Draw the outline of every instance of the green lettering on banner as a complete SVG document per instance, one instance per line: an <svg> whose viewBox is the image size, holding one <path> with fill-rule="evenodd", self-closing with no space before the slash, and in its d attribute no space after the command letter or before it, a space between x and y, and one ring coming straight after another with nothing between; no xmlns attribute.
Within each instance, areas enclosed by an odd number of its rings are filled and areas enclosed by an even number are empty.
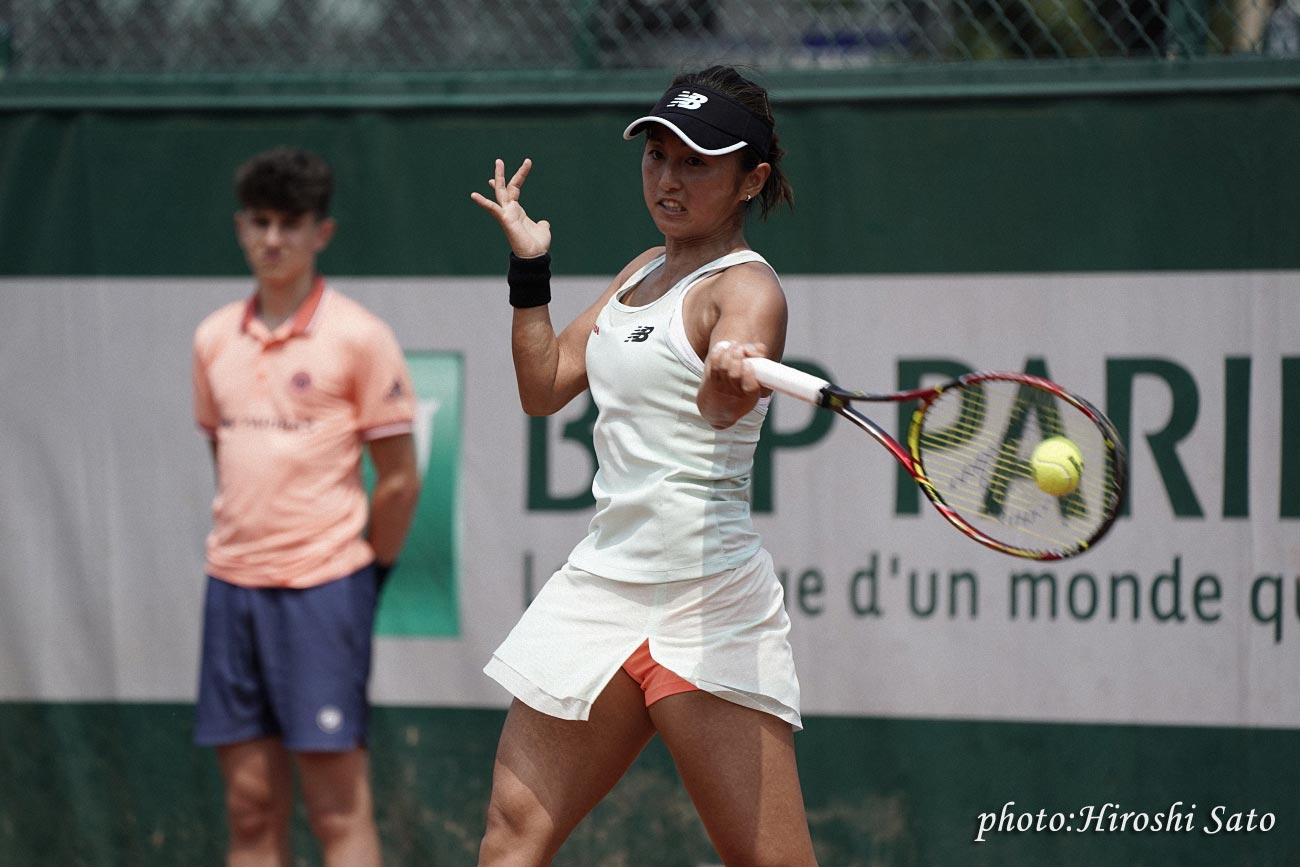
<svg viewBox="0 0 1300 867"><path fill-rule="evenodd" d="M1189 435L1195 425L1199 409L1199 393L1194 379L1188 370L1175 362L1157 357L1107 360L1107 403L1110 417L1124 443L1132 445L1132 426L1134 381L1140 376L1147 375L1159 378L1168 387L1172 405L1170 416L1164 427L1158 431L1147 433L1145 437L1175 515L1179 517L1203 517L1203 513L1187 475L1175 450L1178 443ZM1126 498L1120 514L1129 515L1131 498Z"/></svg>
<svg viewBox="0 0 1300 867"><path fill-rule="evenodd" d="M1011 574L1010 579L1010 619L1014 621L1019 618L1019 590L1024 588L1029 611L1028 619L1037 620L1039 616L1039 586L1045 587L1048 599L1044 606L1049 620L1055 621L1057 617L1057 585L1055 573L1050 571L1035 573L1027 571Z"/></svg>
<svg viewBox="0 0 1300 867"><path fill-rule="evenodd" d="M1243 518L1249 516L1249 470L1251 415L1251 357L1229 357L1225 359L1225 431L1223 457L1222 517L1227 518Z"/></svg>
<svg viewBox="0 0 1300 867"><path fill-rule="evenodd" d="M1280 470L1279 516L1283 518L1300 518L1300 356L1289 356L1282 359L1282 376Z"/></svg>
<svg viewBox="0 0 1300 867"><path fill-rule="evenodd" d="M775 507L774 494L774 456L777 449L809 447L824 438L832 428L835 418L831 413L811 407L800 407L807 410L807 424L795 430L778 430L776 424L777 407L783 404L799 408L799 403L793 400L781 401L774 400L770 405L765 427L755 451L753 469L751 506L754 513L772 513ZM831 380L830 373L812 361L786 358L783 362L789 366L826 380Z"/></svg>
<svg viewBox="0 0 1300 867"><path fill-rule="evenodd" d="M593 427L598 414L598 409L589 391L584 394L586 408L581 416L562 426L561 440L575 443L589 453L590 471L583 479L582 486L573 494L566 496L554 496L549 489L550 465L549 417L537 416L529 418L529 457L527 474L527 508L531 511L571 511L585 509L596 505L591 486L596 469L597 459L593 442Z"/></svg>
<svg viewBox="0 0 1300 867"><path fill-rule="evenodd" d="M406 356L417 398L414 436L422 486L411 528L396 569L389 577L380 601L375 630L376 634L411 637L454 637L459 635L457 534L459 473L461 461L463 374L463 358L458 353L406 352ZM363 475L368 489L373 485L374 471L368 457L363 462Z"/></svg>

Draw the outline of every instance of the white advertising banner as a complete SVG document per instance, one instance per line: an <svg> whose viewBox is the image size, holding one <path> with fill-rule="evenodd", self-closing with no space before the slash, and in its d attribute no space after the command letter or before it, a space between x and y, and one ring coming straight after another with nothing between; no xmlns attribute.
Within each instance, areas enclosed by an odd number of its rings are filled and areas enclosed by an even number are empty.
<svg viewBox="0 0 1300 867"><path fill-rule="evenodd" d="M1127 512L1100 546L1075 559L1043 564L1016 560L979 546L946 525L880 447L834 416L777 396L754 477L756 520L784 580L806 714L1296 727L1300 719L1300 479L1300 275L1295 272L785 277L791 316L786 358L851 387L884 392L966 368L1043 372L1110 413L1129 444L1131 483ZM213 482L207 449L189 415L190 337L202 315L248 290L241 279L22 279L0 280L0 479L0 700L192 700L197 668L204 542ZM338 279L331 282L388 320L412 358L422 399L420 449L430 495L381 617L372 698L385 704L501 706L508 698L480 669L527 602L580 538L590 517L590 404L584 394L554 418L529 420L519 411L509 353L509 312L502 279ZM603 280L556 278L553 315L561 326L601 291ZM896 407L871 408L891 432L899 426Z"/></svg>

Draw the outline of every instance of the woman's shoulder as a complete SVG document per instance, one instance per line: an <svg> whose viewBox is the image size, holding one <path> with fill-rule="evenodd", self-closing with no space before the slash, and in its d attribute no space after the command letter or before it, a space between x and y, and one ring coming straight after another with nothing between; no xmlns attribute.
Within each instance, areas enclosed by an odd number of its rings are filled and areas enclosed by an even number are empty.
<svg viewBox="0 0 1300 867"><path fill-rule="evenodd" d="M754 259L735 263L702 282L701 294L707 305L722 313L732 310L743 310L748 312L769 311L772 315L784 316L787 305L784 289L777 275L765 260Z"/></svg>
<svg viewBox="0 0 1300 867"><path fill-rule="evenodd" d="M728 265L725 269L720 271L712 283L716 291L726 291L741 290L752 291L759 288L779 294L783 294L781 282L773 267L760 255L751 251L741 251L745 253L752 253L752 258L746 258Z"/></svg>

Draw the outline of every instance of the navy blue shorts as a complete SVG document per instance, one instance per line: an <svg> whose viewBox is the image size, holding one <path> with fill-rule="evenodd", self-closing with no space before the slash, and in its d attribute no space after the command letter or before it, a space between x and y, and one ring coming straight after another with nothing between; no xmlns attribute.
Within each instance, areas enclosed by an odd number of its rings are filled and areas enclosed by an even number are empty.
<svg viewBox="0 0 1300 867"><path fill-rule="evenodd" d="M245 588L209 576L205 604L201 668L194 743L207 746L234 744L265 737L279 737L290 751L347 751L365 744L368 718L367 686L371 664L373 628L379 584L373 565L348 576L307 589Z"/></svg>

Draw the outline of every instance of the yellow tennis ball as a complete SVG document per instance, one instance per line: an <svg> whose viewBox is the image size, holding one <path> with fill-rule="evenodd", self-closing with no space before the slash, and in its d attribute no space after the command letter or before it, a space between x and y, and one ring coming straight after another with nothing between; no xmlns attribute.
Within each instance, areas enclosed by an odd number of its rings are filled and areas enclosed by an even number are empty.
<svg viewBox="0 0 1300 867"><path fill-rule="evenodd" d="M1083 469L1083 457L1077 446L1068 438L1061 436L1055 436L1042 441L1034 450L1031 456L1030 463L1035 483L1043 491L1054 496L1065 496L1076 490L1080 482Z"/></svg>

